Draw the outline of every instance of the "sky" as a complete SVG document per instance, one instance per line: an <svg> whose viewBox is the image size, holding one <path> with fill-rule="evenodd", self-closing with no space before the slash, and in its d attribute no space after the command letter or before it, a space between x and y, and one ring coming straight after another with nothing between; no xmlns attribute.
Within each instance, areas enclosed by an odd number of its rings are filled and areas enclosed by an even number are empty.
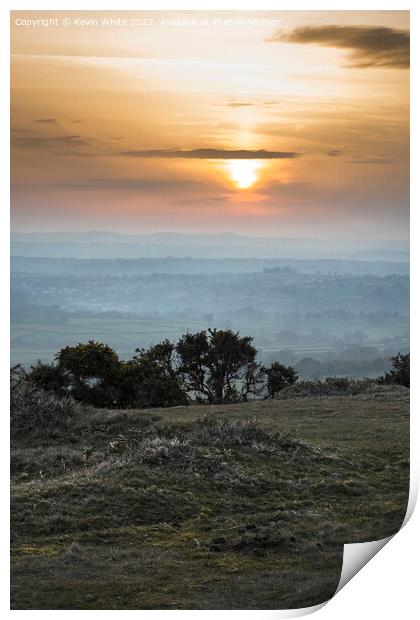
<svg viewBox="0 0 420 620"><path fill-rule="evenodd" d="M407 239L409 232L409 15L408 11L150 12L121 12L13 11L12 16L11 92L12 230L21 232L110 230L127 234L165 231L211 233L228 232L254 236ZM109 24L110 18L128 20L126 24Z"/></svg>

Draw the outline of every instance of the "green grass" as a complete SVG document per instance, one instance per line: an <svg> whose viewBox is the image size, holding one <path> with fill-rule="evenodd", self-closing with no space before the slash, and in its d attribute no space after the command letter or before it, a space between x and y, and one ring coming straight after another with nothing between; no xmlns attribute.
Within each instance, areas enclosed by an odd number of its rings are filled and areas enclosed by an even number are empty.
<svg viewBox="0 0 420 620"><path fill-rule="evenodd" d="M71 422L12 438L12 609L280 609L314 605L332 596L340 578L343 544L379 539L397 532L404 518L408 495L409 474L408 461L409 430L408 391L384 394L271 401L215 407L197 406L137 411L81 410Z"/></svg>

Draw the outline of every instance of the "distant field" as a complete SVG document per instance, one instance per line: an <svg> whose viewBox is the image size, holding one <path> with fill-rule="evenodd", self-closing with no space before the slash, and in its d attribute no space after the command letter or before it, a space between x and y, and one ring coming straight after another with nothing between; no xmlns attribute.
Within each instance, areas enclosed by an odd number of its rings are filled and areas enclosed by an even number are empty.
<svg viewBox="0 0 420 620"><path fill-rule="evenodd" d="M43 323L13 323L11 329L11 363L32 364L39 358L45 361L50 360L61 347L95 339L106 343L114 348L123 359L131 357L136 347L143 347L166 338L175 340L188 331L192 332L213 327L204 320L170 320L162 319L150 320L73 319L66 324L51 325ZM370 325L364 321L357 320L335 321L329 320L305 321L303 333L326 333L331 337L342 337L344 333L363 331L369 333L369 345L380 348L393 346L402 350L409 350L408 339L403 336L409 329L408 319L401 317L389 319L386 325ZM287 349L303 355L314 355L318 352L335 351L334 346L322 344L322 335L319 344L297 344L289 347L281 334L282 330L293 329L299 332L299 321L292 325L282 324L272 319L256 320L253 325L237 316L234 328L245 334L254 335L256 346L260 352L266 352Z"/></svg>
<svg viewBox="0 0 420 620"><path fill-rule="evenodd" d="M315 605L332 597L340 578L343 544L381 539L397 532L404 518L408 496L409 474L409 391L402 389L383 394L257 402L226 406L197 406L137 411L81 410L72 421L50 431L35 428L31 434L12 437L11 458L12 482L12 609L283 609Z"/></svg>
<svg viewBox="0 0 420 620"><path fill-rule="evenodd" d="M35 324L13 324L11 331L11 353L13 363L31 364L38 358L46 360L52 359L55 353L64 346L71 345L90 340L98 340L106 343L115 348L123 359L131 357L136 349L159 341L165 338L175 339L188 331L197 331L208 327L204 322L188 320L184 322L160 320L109 320L75 319L68 323L59 325Z"/></svg>

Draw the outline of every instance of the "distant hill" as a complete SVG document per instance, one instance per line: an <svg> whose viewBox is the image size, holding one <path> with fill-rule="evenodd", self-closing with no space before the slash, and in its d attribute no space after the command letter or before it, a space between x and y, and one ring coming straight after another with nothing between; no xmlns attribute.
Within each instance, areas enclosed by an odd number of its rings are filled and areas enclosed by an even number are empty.
<svg viewBox="0 0 420 620"><path fill-rule="evenodd" d="M408 242L400 240L342 239L267 238L242 236L234 233L212 234L189 234L165 232L152 234L130 235L104 231L93 231L89 232L23 233L11 233L11 253L16 256L85 258L135 258L148 257L153 258L171 256L175 257L210 258L339 258L359 260L384 260L404 262L409 260Z"/></svg>
<svg viewBox="0 0 420 620"><path fill-rule="evenodd" d="M28 256L22 255L12 255L11 264L12 273L63 274L83 275L92 274L152 274L156 273L195 274L239 273L262 272L267 269L292 269L302 273L346 274L361 275L367 274L383 276L393 274L405 276L409 274L409 264L405 262L395 262L380 260L375 261L343 259L325 259L321 258L305 259L296 259L292 258L278 259L242 258L199 258L170 256L155 258L69 258L39 257L35 254Z"/></svg>

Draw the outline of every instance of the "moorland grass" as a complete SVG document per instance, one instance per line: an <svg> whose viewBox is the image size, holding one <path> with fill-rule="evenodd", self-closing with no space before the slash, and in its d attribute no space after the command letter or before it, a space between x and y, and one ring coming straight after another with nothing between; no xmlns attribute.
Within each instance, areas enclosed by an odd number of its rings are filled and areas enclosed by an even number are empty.
<svg viewBox="0 0 420 620"><path fill-rule="evenodd" d="M408 389L383 393L271 400L224 406L196 406L136 411L112 411L81 408L58 424L15 432L12 437L12 565L11 596L13 609L280 609L314 605L332 597L340 578L343 544L379 539L397 532L404 518L408 496L409 472L409 444Z"/></svg>

